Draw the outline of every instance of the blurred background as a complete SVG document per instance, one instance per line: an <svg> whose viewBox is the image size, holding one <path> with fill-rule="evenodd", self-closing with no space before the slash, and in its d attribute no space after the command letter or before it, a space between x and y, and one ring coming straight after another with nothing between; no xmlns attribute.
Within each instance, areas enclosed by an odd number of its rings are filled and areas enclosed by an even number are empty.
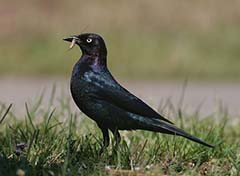
<svg viewBox="0 0 240 176"><path fill-rule="evenodd" d="M212 111L215 104L221 100L234 112L238 112L238 107L240 96L239 90L240 66L240 1L234 0L209 0L205 1L153 0L114 1L106 0L99 1L95 0L87 1L71 0L67 1L61 0L36 0L12 1L0 0L0 102L12 102L22 107L24 101L31 99L41 91L50 87L55 83L60 84L69 96L68 86L70 74L73 66L81 54L76 46L71 52L67 51L69 44L62 41L64 37L74 34L78 34L86 32L94 32L102 35L107 43L108 51L108 66L115 77L132 91L157 108L160 102L172 97L174 103L180 98L187 81L185 103L195 107L202 102L206 106L204 111Z"/></svg>

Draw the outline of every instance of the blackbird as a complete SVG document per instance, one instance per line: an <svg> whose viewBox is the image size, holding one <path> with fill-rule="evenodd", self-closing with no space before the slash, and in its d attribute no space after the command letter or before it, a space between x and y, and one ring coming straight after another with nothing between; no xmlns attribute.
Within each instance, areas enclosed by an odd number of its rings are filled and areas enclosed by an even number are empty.
<svg viewBox="0 0 240 176"><path fill-rule="evenodd" d="M109 145L109 130L113 133L116 143L116 147L120 142L121 138L119 130L145 130L173 135L178 135L212 148L213 146L200 139L189 134L183 130L176 127L172 122L165 118L137 97L132 94L118 83L111 74L107 66L107 49L104 40L100 35L92 33L83 33L85 34L75 35L62 39L65 41L71 42L70 49L77 45L79 46L82 52L82 55L73 68L71 80L70 84L71 92L74 101L81 111L97 123L98 127L101 129L103 136L103 144L102 148L107 148Z"/></svg>

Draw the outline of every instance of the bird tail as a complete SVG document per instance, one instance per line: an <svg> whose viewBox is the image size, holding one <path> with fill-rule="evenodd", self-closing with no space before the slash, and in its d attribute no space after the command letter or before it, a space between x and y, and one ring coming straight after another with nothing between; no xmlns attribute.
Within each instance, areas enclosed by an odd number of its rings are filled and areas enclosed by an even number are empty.
<svg viewBox="0 0 240 176"><path fill-rule="evenodd" d="M162 121L157 120L153 120L156 121L150 124L154 126L154 131L161 132L174 135L178 135L186 138L193 141L209 147L213 148L214 146L198 138L193 136L181 129L180 129L173 125Z"/></svg>

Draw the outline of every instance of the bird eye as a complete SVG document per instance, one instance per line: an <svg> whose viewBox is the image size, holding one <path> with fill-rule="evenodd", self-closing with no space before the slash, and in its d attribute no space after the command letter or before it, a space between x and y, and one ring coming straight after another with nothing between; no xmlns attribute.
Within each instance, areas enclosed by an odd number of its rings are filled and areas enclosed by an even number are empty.
<svg viewBox="0 0 240 176"><path fill-rule="evenodd" d="M87 43L91 43L92 41L92 39L91 38L87 38L86 42L87 40Z"/></svg>

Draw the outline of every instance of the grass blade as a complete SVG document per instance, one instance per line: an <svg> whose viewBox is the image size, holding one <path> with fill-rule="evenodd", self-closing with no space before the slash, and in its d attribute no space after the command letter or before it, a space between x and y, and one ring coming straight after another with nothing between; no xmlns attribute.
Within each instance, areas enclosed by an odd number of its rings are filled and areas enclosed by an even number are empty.
<svg viewBox="0 0 240 176"><path fill-rule="evenodd" d="M29 111L29 109L27 103L25 103L25 106L27 114L28 119L31 125L34 130L36 129L34 124L33 123L31 115Z"/></svg>
<svg viewBox="0 0 240 176"><path fill-rule="evenodd" d="M12 104L10 104L7 109L0 121L0 124L2 124L2 123L6 117L10 110L12 106Z"/></svg>

